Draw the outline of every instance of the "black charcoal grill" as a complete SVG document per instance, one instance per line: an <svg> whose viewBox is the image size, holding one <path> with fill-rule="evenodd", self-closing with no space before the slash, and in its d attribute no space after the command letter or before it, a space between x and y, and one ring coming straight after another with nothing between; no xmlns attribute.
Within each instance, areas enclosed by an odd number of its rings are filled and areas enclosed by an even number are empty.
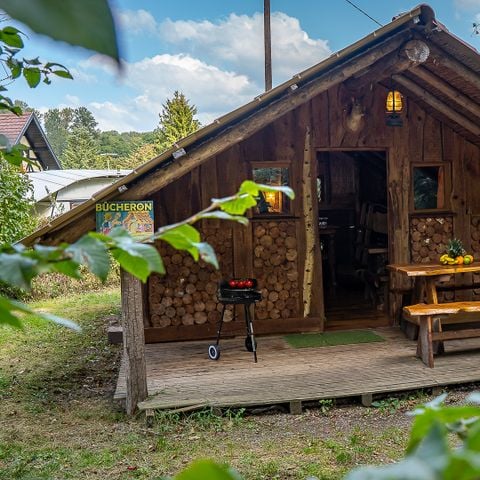
<svg viewBox="0 0 480 480"><path fill-rule="evenodd" d="M221 317L218 324L216 343L209 346L208 351L209 358L213 360L218 360L220 356L220 350L219 343L226 309L227 305L234 305L234 317L236 310L236 305L244 305L245 318L247 335L245 339L245 346L248 351L253 352L255 364L257 362L256 345L253 329L253 321L250 312L250 306L261 299L261 294L257 289L257 283L256 279L246 278L248 279L239 279L223 280L220 282L217 294L218 300L223 306Z"/></svg>

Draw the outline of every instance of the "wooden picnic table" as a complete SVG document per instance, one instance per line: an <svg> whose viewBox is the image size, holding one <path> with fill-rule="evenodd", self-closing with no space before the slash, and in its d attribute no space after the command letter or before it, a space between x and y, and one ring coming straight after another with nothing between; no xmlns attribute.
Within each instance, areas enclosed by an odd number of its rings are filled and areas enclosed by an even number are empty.
<svg viewBox="0 0 480 480"><path fill-rule="evenodd" d="M441 331L442 331L441 323L439 318L434 318L435 313L434 306L439 303L438 298L437 283L450 280L452 275L467 273L480 273L480 264L479 262L467 265L416 264L394 264L386 265L389 271L402 274L414 280L414 291L412 301L412 308L416 310L418 316L419 304L425 303L425 306L430 314L430 318L421 316L417 319L420 326L420 333L417 351L417 356L421 356L426 364L433 367L433 353L438 354L444 352L443 341L433 341L431 336L428 341L434 345L427 356L425 345L428 340L420 338L425 335L432 335L440 340L442 337ZM480 302L466 302L472 305L469 311L477 311L480 307ZM456 302L447 305L459 307L460 303ZM437 314L448 313L443 307L442 312L437 312ZM425 333L422 335L422 326ZM467 310L459 308L462 312ZM446 303L441 306L447 307ZM409 307L403 309L408 311ZM427 322L430 323L427 328Z"/></svg>
<svg viewBox="0 0 480 480"><path fill-rule="evenodd" d="M437 283L450 280L450 276L465 273L480 273L480 262L476 262L468 265L452 265L430 264L391 264L386 266L389 271L402 274L414 279L414 297L411 303L420 303L424 301L430 304L434 304L438 303Z"/></svg>

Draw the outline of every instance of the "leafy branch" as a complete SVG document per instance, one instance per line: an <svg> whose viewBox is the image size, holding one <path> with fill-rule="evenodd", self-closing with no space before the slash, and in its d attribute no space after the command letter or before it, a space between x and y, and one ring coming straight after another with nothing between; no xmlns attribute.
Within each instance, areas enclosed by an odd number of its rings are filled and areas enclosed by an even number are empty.
<svg viewBox="0 0 480 480"><path fill-rule="evenodd" d="M111 265L111 256L116 259L123 269L144 282L153 271L164 275L165 271L162 259L157 249L151 243L158 240L165 241L176 249L188 252L197 262L199 258L218 269L218 260L212 246L206 242L201 241L201 233L192 225L203 219L215 219L228 220L248 225L248 219L243 216L248 209L256 205L258 193L273 191L282 193L293 199L295 194L289 187L260 185L248 180L243 182L237 194L226 198L214 199L209 207L176 224L162 227L144 243L139 243L132 238L127 231L117 227L107 235L95 232L89 232L74 243L55 246L36 245L31 249L19 244L14 245L6 244L0 245L0 281L29 291L32 279L41 274L51 272L58 272L73 278L81 278L80 267L85 266L103 281L107 278ZM27 306L4 297L0 297L0 324L5 323L15 327L21 327L20 315L32 312ZM65 325L70 325L67 320L37 312L40 317Z"/></svg>

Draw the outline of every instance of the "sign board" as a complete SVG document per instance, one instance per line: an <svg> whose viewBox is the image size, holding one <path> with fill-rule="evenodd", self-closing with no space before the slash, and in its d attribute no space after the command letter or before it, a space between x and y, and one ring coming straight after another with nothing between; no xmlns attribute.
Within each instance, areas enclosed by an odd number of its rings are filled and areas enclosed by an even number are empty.
<svg viewBox="0 0 480 480"><path fill-rule="evenodd" d="M107 234L114 228L120 226L127 230L134 238L144 238L154 234L154 220L153 201L118 201L116 202L104 202L96 204L96 231L100 233Z"/></svg>

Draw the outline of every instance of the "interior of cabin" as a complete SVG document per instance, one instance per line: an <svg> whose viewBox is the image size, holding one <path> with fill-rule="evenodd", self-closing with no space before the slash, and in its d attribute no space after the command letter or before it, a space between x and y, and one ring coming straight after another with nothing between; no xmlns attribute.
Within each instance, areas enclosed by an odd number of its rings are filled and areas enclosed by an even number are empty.
<svg viewBox="0 0 480 480"><path fill-rule="evenodd" d="M334 151L318 151L317 158L317 189L319 220L319 239L321 247L326 323L326 329L337 329L387 325L388 276L385 267L388 262L387 183L387 152L370 150Z"/></svg>

